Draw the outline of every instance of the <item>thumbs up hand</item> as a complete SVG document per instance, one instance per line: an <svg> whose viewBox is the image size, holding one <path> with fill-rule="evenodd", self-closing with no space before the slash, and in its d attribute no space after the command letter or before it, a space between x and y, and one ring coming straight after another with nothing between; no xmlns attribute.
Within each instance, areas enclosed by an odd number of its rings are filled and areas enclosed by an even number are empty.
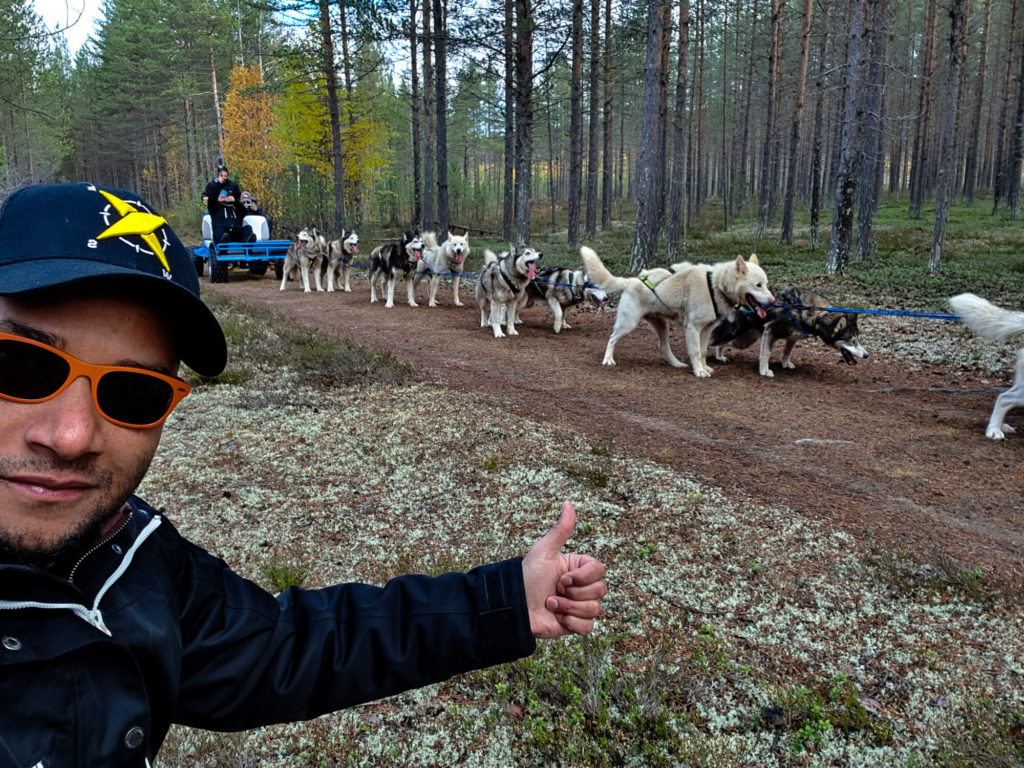
<svg viewBox="0 0 1024 768"><path fill-rule="evenodd" d="M608 593L604 580L606 570L605 565L592 556L561 552L575 526L575 511L572 502L564 501L558 522L548 533L533 545L523 560L522 565L532 634L536 637L553 638L572 633L587 634L594 628L594 619L600 612L600 599Z"/></svg>

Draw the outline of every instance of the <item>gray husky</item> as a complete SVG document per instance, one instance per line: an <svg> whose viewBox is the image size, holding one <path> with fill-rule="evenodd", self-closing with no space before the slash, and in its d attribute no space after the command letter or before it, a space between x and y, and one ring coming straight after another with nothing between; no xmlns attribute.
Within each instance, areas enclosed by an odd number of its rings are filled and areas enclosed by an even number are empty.
<svg viewBox="0 0 1024 768"><path fill-rule="evenodd" d="M777 304L768 307L764 318L742 308L734 309L718 321L712 330L709 345L720 348L727 345L742 350L760 339L759 374L770 378L774 375L769 366L771 347L776 340L785 340L785 346L782 361L782 368L793 369L791 354L797 342L809 336L821 338L824 343L838 350L847 364L854 365L857 359L866 359L869 355L859 341L856 313L825 310L829 304L824 298L793 286L785 286L775 292ZM720 349L716 353L716 359L726 361Z"/></svg>
<svg viewBox="0 0 1024 768"><path fill-rule="evenodd" d="M538 270L534 279L529 282L516 312L532 305L537 301L544 301L554 314L553 330L557 334L562 330L571 328L565 317L565 310L587 301L596 307L604 308L607 297L605 291L589 280L585 270L559 266L547 266Z"/></svg>
<svg viewBox="0 0 1024 768"><path fill-rule="evenodd" d="M491 325L495 338L518 334L515 328L518 305L528 284L536 275L536 262L542 257L542 253L524 245L513 247L499 256L488 250L484 251L484 264L476 280L475 293L481 313L480 327ZM506 332L501 332L502 321L506 326Z"/></svg>

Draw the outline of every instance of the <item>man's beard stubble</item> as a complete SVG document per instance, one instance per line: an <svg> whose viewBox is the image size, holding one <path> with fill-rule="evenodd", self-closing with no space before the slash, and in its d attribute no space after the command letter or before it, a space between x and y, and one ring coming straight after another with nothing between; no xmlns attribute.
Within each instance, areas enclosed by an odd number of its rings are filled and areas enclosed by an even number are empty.
<svg viewBox="0 0 1024 768"><path fill-rule="evenodd" d="M97 540L99 531L108 517L119 510L141 482L149 466L148 459L129 473L130 481L116 487L113 472L89 468L90 461L63 462L48 460L25 460L19 461L0 458L0 476L23 472L71 471L87 475L101 495L94 507L56 541L50 542L31 541L25 531L12 530L4 525L2 511L0 511L0 563L33 567L43 570L50 570L56 564L78 556Z"/></svg>

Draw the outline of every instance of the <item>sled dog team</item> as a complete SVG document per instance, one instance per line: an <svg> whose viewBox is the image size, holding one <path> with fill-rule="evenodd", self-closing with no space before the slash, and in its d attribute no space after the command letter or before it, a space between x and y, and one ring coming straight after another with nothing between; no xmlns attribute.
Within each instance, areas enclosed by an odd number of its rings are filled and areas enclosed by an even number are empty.
<svg viewBox="0 0 1024 768"><path fill-rule="evenodd" d="M584 301L601 308L609 296L619 296L614 325L605 350L603 364L615 366L615 344L645 322L655 332L661 354L670 365L679 369L688 365L675 357L669 342L669 322L683 323L690 368L699 379L711 376L713 370L707 363L710 346L714 348L714 359L725 363L724 347L744 349L758 343L758 369L761 376L774 377L768 363L774 342L784 340L781 367L795 369L791 357L794 347L802 339L813 335L837 350L849 366L869 356L859 339L856 313L831 310L825 298L789 285L773 293L755 254L713 264L680 263L641 271L637 276L615 276L591 248L580 248L584 269L559 266L537 267L543 253L521 244L498 255L487 249L474 285L482 329L489 326L496 338L518 335L519 311L537 302L545 302L552 312L554 333L570 328L564 311ZM467 235L449 234L440 245L435 232L409 233L373 249L369 259L370 302L376 304L378 284L386 307L394 307L394 293L399 280L405 280L408 305L416 307L415 285L428 280L428 306L435 308L441 276L452 276L453 304L463 306L458 290L470 248ZM309 276L312 271L317 291L336 289L351 293L350 276L353 259L358 253L359 235L347 230L330 243L314 228L301 231L287 254L280 290L285 290L289 278L301 279L304 291L310 292ZM1003 309L967 292L950 298L950 304L967 326L984 339L1001 342L1024 338L1024 313ZM1024 346L1017 353L1013 385L997 397L985 435L994 440L1016 430L1004 422L1010 409L1024 406Z"/></svg>

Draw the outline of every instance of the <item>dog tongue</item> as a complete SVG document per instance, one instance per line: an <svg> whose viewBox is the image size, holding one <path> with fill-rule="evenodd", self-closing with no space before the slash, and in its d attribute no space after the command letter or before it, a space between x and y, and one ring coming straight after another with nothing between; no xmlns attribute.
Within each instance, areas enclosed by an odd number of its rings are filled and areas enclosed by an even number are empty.
<svg viewBox="0 0 1024 768"><path fill-rule="evenodd" d="M455 258L454 260L456 264L458 264L462 262L463 257L462 253L457 253L455 254Z"/></svg>
<svg viewBox="0 0 1024 768"><path fill-rule="evenodd" d="M535 262L530 262L528 268L528 278L531 280L535 279L536 273L536 267Z"/></svg>
<svg viewBox="0 0 1024 768"><path fill-rule="evenodd" d="M856 358L849 351L845 349L841 349L841 354L845 361L849 365L856 365L857 363Z"/></svg>
<svg viewBox="0 0 1024 768"><path fill-rule="evenodd" d="M352 246L352 250L354 253L358 253L359 252L358 245L354 245Z"/></svg>
<svg viewBox="0 0 1024 768"><path fill-rule="evenodd" d="M755 311L758 317L762 319L766 318L766 312L760 304L755 304Z"/></svg>

